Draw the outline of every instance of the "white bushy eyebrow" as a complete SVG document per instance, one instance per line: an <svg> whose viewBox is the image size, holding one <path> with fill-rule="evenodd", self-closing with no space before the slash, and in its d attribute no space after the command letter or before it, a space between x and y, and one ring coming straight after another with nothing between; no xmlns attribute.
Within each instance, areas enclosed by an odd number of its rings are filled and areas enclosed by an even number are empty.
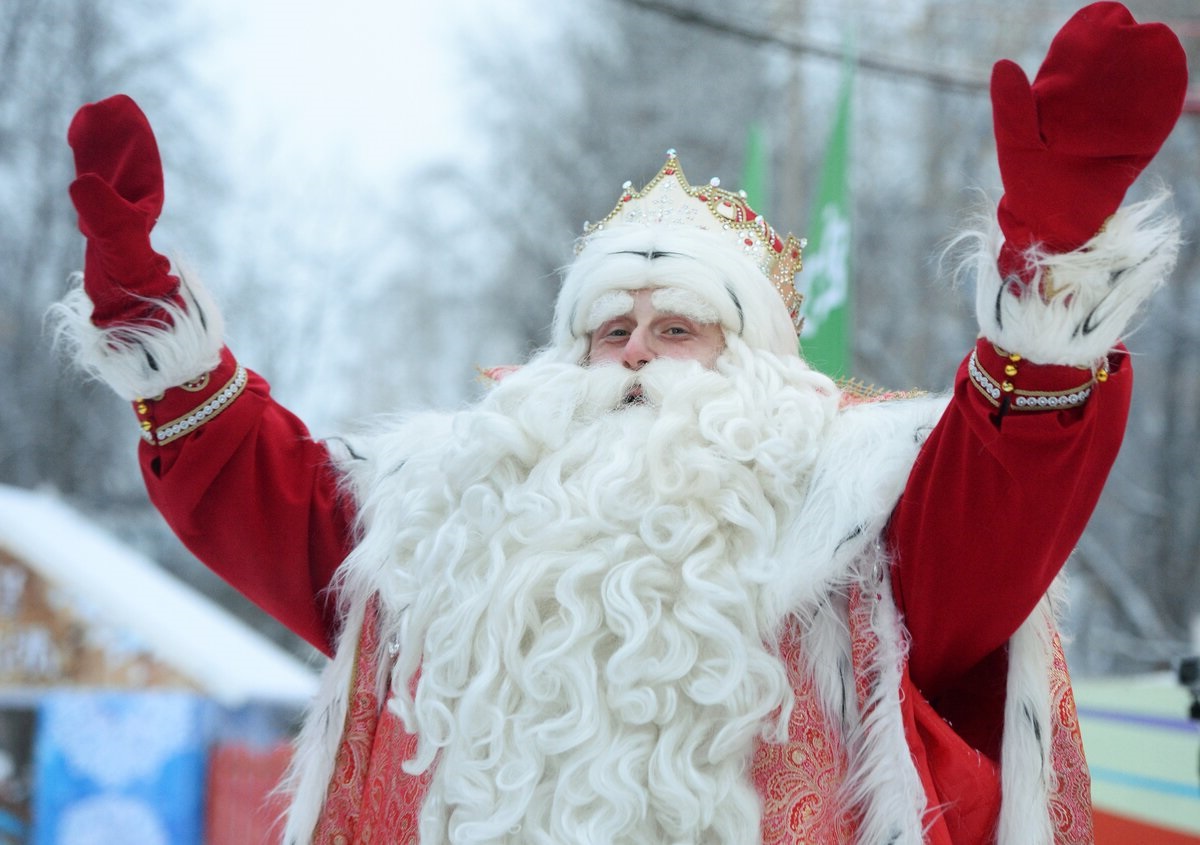
<svg viewBox="0 0 1200 845"><path fill-rule="evenodd" d="M715 307L692 291L675 287L655 288L651 294L651 303L657 311L676 315L690 319L699 324L718 324L719 315Z"/></svg>
<svg viewBox="0 0 1200 845"><path fill-rule="evenodd" d="M584 328L585 332L593 332L608 321L630 313L634 307L634 299L631 293L623 290L606 292L595 300L590 307Z"/></svg>

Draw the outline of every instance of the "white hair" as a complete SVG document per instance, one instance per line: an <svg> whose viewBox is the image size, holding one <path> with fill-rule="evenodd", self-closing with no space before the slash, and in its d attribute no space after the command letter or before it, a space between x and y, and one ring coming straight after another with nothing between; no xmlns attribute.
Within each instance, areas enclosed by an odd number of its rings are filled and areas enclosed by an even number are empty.
<svg viewBox="0 0 1200 845"><path fill-rule="evenodd" d="M654 224L614 224L589 236L587 244L567 270L556 307L551 346L556 360L578 364L587 355L588 325L595 303L609 292L657 288L675 288L694 293L714 311L726 337L740 337L748 347L791 358L799 355L795 327L777 291L749 256L742 253L717 234L694 227Z"/></svg>

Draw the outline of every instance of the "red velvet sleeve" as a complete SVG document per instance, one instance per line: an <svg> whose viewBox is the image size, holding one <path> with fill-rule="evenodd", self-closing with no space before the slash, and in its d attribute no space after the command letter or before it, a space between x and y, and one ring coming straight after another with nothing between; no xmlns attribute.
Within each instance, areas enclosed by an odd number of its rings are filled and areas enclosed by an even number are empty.
<svg viewBox="0 0 1200 845"><path fill-rule="evenodd" d="M1123 438L1132 382L1127 353L1121 348L1110 355L1107 379L1095 382L1083 404L1063 410L1016 410L1013 397L1061 396L1075 402L1077 389L1089 385L1089 370L1013 362L983 339L958 372L953 400L920 454L889 524L888 539L895 560L894 591L911 637L909 670L917 687L937 706L939 696L1003 655L1002 648L1040 600L1074 548L1094 508ZM1016 386L1017 392L992 396L986 389L990 381L996 388Z"/></svg>
<svg viewBox="0 0 1200 845"><path fill-rule="evenodd" d="M333 574L350 549L353 509L339 494L337 477L323 444L313 441L302 422L272 399L265 379L239 367L227 349L218 368L196 384L171 389L158 399L134 402L145 436L138 455L150 498L182 541L205 564L270 614L323 652L330 653L335 621L335 604L326 591Z"/></svg>

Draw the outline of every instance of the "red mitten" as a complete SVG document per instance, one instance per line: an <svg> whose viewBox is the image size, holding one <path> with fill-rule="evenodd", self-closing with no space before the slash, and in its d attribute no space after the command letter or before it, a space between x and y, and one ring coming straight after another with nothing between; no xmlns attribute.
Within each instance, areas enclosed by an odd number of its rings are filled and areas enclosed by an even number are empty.
<svg viewBox="0 0 1200 845"><path fill-rule="evenodd" d="M1158 151L1181 113L1187 86L1186 57L1177 37L1164 24L1138 24L1121 3L1100 1L1078 11L1057 34L1031 87L1019 65L1004 59L993 67L991 90L998 158L1005 193L998 206L998 221L1005 238L998 262L1003 277L1031 278L1024 251L1036 245L1051 253L1071 252L1090 240L1118 208L1128 188Z"/></svg>
<svg viewBox="0 0 1200 845"><path fill-rule="evenodd" d="M68 189L78 214L78 225L86 240L84 288L93 304L92 322L100 328L166 318L158 302L168 298L178 302L179 279L169 273L169 261L151 248L150 233L163 207L163 171L154 134L144 114L129 96L119 95L80 108L68 129L68 141L74 152L77 176Z"/></svg>

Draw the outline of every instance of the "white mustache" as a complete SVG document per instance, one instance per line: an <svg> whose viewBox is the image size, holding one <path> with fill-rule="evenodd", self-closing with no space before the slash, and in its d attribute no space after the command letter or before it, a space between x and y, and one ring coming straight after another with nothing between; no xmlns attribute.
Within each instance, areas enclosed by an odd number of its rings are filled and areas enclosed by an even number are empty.
<svg viewBox="0 0 1200 845"><path fill-rule="evenodd" d="M636 371L626 369L618 364L604 364L590 368L588 379L597 390L589 396L597 405L611 410L637 405L661 408L665 397L687 379L694 379L704 373L716 378L716 374L694 361L681 359L657 358Z"/></svg>

